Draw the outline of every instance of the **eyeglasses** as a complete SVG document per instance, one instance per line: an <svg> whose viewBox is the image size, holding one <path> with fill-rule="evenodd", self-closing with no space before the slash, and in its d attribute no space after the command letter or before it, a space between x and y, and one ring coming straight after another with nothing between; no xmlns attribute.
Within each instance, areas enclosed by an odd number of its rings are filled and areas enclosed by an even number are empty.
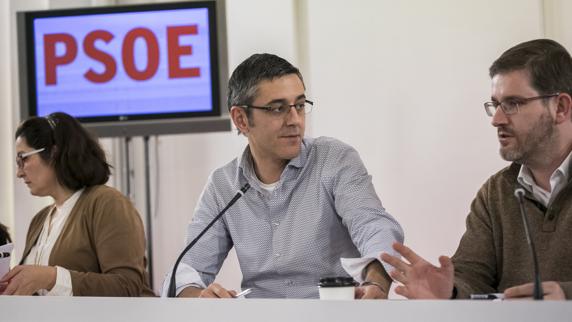
<svg viewBox="0 0 572 322"><path fill-rule="evenodd" d="M45 148L43 148L34 150L24 153L18 154L16 158L16 162L19 169L22 169L27 158L33 155L41 152L45 150Z"/></svg>
<svg viewBox="0 0 572 322"><path fill-rule="evenodd" d="M303 100L305 101L293 104L287 104L276 102L278 103L272 103L266 106L243 105L239 107L248 108L259 109L267 111L271 116L281 117L287 115L290 111L293 106L298 114L303 114L301 113L307 114L311 112L314 104L313 102L308 100Z"/></svg>
<svg viewBox="0 0 572 322"><path fill-rule="evenodd" d="M552 94L543 95L527 98L510 98L505 100L501 102L495 101L489 102L485 102L484 105L485 110L488 116L492 117L495 113L499 106L502 110L504 114L509 115L518 113L519 107L527 104L532 101L540 99L544 99L558 96L561 93L554 93Z"/></svg>

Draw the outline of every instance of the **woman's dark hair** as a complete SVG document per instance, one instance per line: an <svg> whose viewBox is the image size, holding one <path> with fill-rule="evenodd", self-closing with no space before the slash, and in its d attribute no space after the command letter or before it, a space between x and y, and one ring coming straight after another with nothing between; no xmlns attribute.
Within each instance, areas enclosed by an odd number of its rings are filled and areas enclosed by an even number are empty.
<svg viewBox="0 0 572 322"><path fill-rule="evenodd" d="M57 112L45 117L32 117L23 122L16 131L15 138L23 137L28 145L34 149L46 148L38 155L54 168L58 182L72 191L76 191L82 188L106 183L110 175L110 166L106 160L105 153L95 138L74 118L66 113Z"/></svg>
<svg viewBox="0 0 572 322"><path fill-rule="evenodd" d="M0 223L0 245L3 245L11 242L11 240L7 227Z"/></svg>

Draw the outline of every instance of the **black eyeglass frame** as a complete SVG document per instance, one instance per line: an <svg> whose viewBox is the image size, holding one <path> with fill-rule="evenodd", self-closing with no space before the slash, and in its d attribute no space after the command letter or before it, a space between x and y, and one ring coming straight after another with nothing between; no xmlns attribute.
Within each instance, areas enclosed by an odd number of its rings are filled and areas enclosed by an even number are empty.
<svg viewBox="0 0 572 322"><path fill-rule="evenodd" d="M293 106L297 112L304 111L305 115L311 112L314 106L314 102L306 99L302 102L293 104L281 104L279 107L267 106L243 105L239 105L239 107L257 109L264 110L270 113L277 115L286 115ZM306 108L306 104L310 105L309 109Z"/></svg>
<svg viewBox="0 0 572 322"><path fill-rule="evenodd" d="M542 95L526 98L511 98L508 100L515 100L511 103L512 107L507 105L507 100L503 101L493 101L483 103L485 111L488 116L493 117L497 110L499 106L500 106L504 114L508 115L517 114L520 107L529 103L532 101L540 99L545 99L559 96L562 93L558 92L556 93Z"/></svg>
<svg viewBox="0 0 572 322"><path fill-rule="evenodd" d="M19 169L23 169L24 165L25 162L27 158L35 154L37 154L42 152L47 148L39 148L41 149L36 149L31 151L19 154L16 157L16 162L17 166Z"/></svg>

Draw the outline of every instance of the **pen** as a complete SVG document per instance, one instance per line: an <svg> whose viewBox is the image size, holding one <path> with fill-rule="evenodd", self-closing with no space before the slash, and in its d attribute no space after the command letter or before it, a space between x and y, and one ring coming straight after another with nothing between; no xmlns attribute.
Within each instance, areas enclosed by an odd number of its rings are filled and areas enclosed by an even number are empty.
<svg viewBox="0 0 572 322"><path fill-rule="evenodd" d="M251 293L253 289L249 288L247 289L246 289L242 291L234 296L236 298L243 297Z"/></svg>
<svg viewBox="0 0 572 322"><path fill-rule="evenodd" d="M471 294L470 299L477 300L487 300L504 299L504 294L502 293L487 293L483 294Z"/></svg>

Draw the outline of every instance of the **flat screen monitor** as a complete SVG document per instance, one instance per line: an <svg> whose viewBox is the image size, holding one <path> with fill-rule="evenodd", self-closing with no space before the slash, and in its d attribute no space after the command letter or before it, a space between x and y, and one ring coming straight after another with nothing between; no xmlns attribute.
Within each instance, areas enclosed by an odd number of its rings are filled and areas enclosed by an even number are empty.
<svg viewBox="0 0 572 322"><path fill-rule="evenodd" d="M231 130L227 110L220 107L225 102L227 74L226 33L224 10L224 0L153 4L23 12L18 13L18 28L21 107L21 117L45 116L53 112L62 111L74 116L100 136L130 136Z"/></svg>

